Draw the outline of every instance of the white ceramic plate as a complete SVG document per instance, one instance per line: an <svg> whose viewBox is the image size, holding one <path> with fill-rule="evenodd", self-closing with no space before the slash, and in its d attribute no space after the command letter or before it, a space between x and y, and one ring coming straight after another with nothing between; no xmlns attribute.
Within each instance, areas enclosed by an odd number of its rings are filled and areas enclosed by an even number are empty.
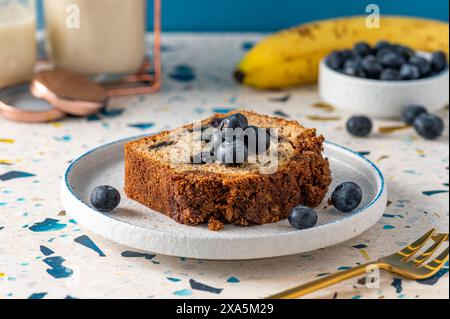
<svg viewBox="0 0 450 319"><path fill-rule="evenodd" d="M116 242L136 249L154 253L192 258L216 260L232 260L265 258L295 254L310 251L337 244L357 236L374 225L383 214L387 201L387 192L382 173L373 163L356 153L337 145L330 143L325 143L325 155L329 158L333 175L331 190L344 181L354 181L362 187L364 195L363 202L358 210L350 214L339 213L333 208L324 209L325 203L317 209L319 213L319 225L311 229L299 231L292 228L286 220L273 224L243 228L227 224L224 230L217 232L209 231L206 226L191 226L181 225L166 216L141 205L127 198L123 192L120 207L110 214L99 213L88 205L91 190L100 185L111 185L122 191L124 184L124 168L123 145L132 139L127 139L111 143L97 148L81 156L72 162L66 171L62 182L61 199L65 210L82 226L104 237Z"/></svg>

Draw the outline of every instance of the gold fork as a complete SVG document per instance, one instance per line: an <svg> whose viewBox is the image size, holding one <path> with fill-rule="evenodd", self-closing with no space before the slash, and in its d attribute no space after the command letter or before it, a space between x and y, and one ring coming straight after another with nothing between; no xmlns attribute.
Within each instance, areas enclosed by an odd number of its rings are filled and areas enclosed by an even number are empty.
<svg viewBox="0 0 450 319"><path fill-rule="evenodd" d="M295 299L346 280L368 273L375 268L384 270L401 275L407 278L416 280L429 278L436 274L445 264L449 258L449 249L448 247L434 259L430 263L424 264L437 250L444 242L449 240L449 234L437 233L435 229L432 229L416 241L391 256L381 258L377 261L371 262L348 270L342 271L290 289L266 298L269 299ZM414 256L431 238L434 242L427 250L415 258Z"/></svg>

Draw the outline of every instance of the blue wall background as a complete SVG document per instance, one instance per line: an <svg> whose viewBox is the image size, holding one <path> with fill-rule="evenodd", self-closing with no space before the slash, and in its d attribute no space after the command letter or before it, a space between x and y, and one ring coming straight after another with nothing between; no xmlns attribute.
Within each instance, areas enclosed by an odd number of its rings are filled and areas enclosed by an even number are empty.
<svg viewBox="0 0 450 319"><path fill-rule="evenodd" d="M445 0L319 0L305 1L297 0L225 0L221 1L215 0L162 0L163 6L163 30L169 31L272 31L309 21L340 16L357 15L364 14L366 6L371 3L379 5L382 14L394 14L424 17L449 21L449 2Z"/></svg>

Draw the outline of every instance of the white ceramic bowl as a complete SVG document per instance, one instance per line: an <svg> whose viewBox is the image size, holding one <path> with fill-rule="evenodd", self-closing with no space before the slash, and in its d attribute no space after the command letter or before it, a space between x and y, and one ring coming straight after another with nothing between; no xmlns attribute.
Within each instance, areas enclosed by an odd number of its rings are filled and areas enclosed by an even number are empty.
<svg viewBox="0 0 450 319"><path fill-rule="evenodd" d="M444 71L438 75L428 78L406 81L386 81L366 79L350 76L340 73L328 67L323 60L320 64L319 77L319 93L323 101L343 110L359 115L366 115L374 117L389 118L396 118L400 117L405 107L412 105L424 105L431 113L441 109L449 103L449 70Z"/></svg>

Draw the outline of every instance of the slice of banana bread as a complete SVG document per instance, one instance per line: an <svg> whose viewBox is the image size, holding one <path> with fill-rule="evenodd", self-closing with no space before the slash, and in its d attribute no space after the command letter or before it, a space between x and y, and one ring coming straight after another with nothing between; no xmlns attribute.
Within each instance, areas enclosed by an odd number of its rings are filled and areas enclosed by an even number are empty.
<svg viewBox="0 0 450 319"><path fill-rule="evenodd" d="M194 141L202 138L194 133L194 124L187 125L171 131L166 131L128 143L125 147L125 191L128 197L159 212L163 213L182 224L195 225L207 223L211 230L220 230L224 224L247 226L276 222L287 217L292 209L298 205L316 207L321 203L331 182L331 175L328 160L322 156L324 138L316 135L316 130L304 128L297 122L261 115L248 111L237 111L224 115L216 115L201 122L201 131L220 125L222 119L238 112L246 117L250 125L277 130L276 143L272 143L270 147L276 157L276 167L273 171L273 162L261 164L255 160L249 160L243 164L226 166L213 160L198 164L192 163ZM187 152L191 156L189 161L178 160ZM264 171L270 164L272 169Z"/></svg>

